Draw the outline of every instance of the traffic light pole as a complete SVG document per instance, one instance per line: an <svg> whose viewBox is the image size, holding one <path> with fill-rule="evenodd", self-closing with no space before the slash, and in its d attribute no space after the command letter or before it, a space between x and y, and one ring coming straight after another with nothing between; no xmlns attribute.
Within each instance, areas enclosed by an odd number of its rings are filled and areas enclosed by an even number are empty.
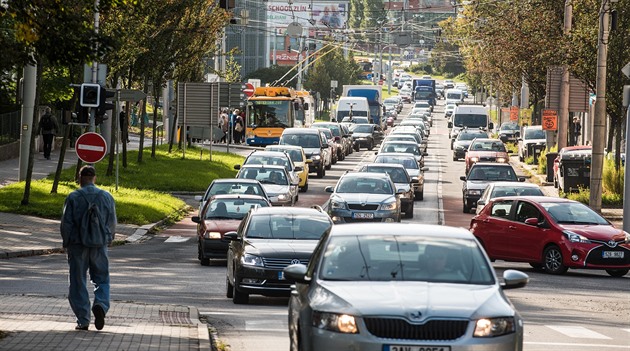
<svg viewBox="0 0 630 351"><path fill-rule="evenodd" d="M99 31L100 19L100 14L98 10L99 6L99 0L95 0L95 4L94 23L95 34L98 35ZM89 132L95 132L96 128L95 126L96 108L90 108L89 119ZM91 83L98 83L98 62L94 61L92 64L92 76ZM98 51L98 47L94 47L96 54Z"/></svg>

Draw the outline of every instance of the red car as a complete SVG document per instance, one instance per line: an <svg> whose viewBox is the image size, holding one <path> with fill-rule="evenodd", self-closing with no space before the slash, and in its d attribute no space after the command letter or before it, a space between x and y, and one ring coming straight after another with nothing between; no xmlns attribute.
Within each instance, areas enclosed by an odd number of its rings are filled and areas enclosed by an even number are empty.
<svg viewBox="0 0 630 351"><path fill-rule="evenodd" d="M229 240L224 239L224 234L228 232L237 230L242 220L252 207L267 207L271 206L270 202L264 197L256 195L234 194L213 195L204 205L198 215L192 217L192 221L197 223L198 251L198 255L201 265L208 266L210 263L210 259L226 259L229 245Z"/></svg>
<svg viewBox="0 0 630 351"><path fill-rule="evenodd" d="M604 218L587 206L579 202L561 198L538 196L523 196L521 197L501 197L490 200L480 213L471 220L470 230L482 244L491 260L500 260L518 262L526 262L536 269L541 269L550 274L564 274L569 268L578 269L600 269L615 277L622 277L630 271L630 234L616 228Z"/></svg>
<svg viewBox="0 0 630 351"><path fill-rule="evenodd" d="M509 163L509 156L506 148L503 142L499 139L477 138L472 141L465 155L466 168L466 175L474 163L481 162L486 162Z"/></svg>

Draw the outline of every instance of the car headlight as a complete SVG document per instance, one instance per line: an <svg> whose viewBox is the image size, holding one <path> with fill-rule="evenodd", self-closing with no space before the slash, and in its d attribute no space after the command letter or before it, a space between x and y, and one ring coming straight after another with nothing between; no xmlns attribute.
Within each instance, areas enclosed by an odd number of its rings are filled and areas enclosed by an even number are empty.
<svg viewBox="0 0 630 351"><path fill-rule="evenodd" d="M477 157L471 157L470 160L472 163L475 163L479 161L479 158Z"/></svg>
<svg viewBox="0 0 630 351"><path fill-rule="evenodd" d="M330 203L332 209L345 209L346 207L346 203L342 201L331 201L331 205Z"/></svg>
<svg viewBox="0 0 630 351"><path fill-rule="evenodd" d="M395 210L397 207L397 203L395 202L391 202L389 203L385 203L381 205L381 210Z"/></svg>
<svg viewBox="0 0 630 351"><path fill-rule="evenodd" d="M467 194L470 195L475 195L480 196L481 194L481 190L467 190Z"/></svg>
<svg viewBox="0 0 630 351"><path fill-rule="evenodd" d="M495 337L508 334L515 332L515 322L513 317L502 317L498 318L486 318L477 320L474 332L474 337Z"/></svg>
<svg viewBox="0 0 630 351"><path fill-rule="evenodd" d="M507 159L503 157L498 157L496 160L496 162L501 163L506 163L507 161Z"/></svg>
<svg viewBox="0 0 630 351"><path fill-rule="evenodd" d="M458 145L454 148L459 151L465 150L464 149L464 147L460 145Z"/></svg>
<svg viewBox="0 0 630 351"><path fill-rule="evenodd" d="M317 154L316 155L312 155L311 158L311 159L315 160L319 160L321 159L321 155Z"/></svg>
<svg viewBox="0 0 630 351"><path fill-rule="evenodd" d="M343 314L332 313L324 312L320 312L314 311L312 318L312 325L318 328L340 333L348 333L353 334L358 333L358 330L354 316Z"/></svg>
<svg viewBox="0 0 630 351"><path fill-rule="evenodd" d="M579 243L588 243L591 241L585 237L584 236L568 230L563 230L563 234L570 242Z"/></svg>
<svg viewBox="0 0 630 351"><path fill-rule="evenodd" d="M242 264L245 265L251 266L264 267L264 265L263 261L261 257L249 254L245 254L241 259Z"/></svg>
<svg viewBox="0 0 630 351"><path fill-rule="evenodd" d="M219 232L211 231L209 232L205 232L204 238L207 239L221 239L221 233Z"/></svg>
<svg viewBox="0 0 630 351"><path fill-rule="evenodd" d="M286 194L279 194L278 196L278 200L280 201L284 201L289 199L289 196Z"/></svg>
<svg viewBox="0 0 630 351"><path fill-rule="evenodd" d="M630 234L626 232L624 232L625 236L625 243L630 243Z"/></svg>

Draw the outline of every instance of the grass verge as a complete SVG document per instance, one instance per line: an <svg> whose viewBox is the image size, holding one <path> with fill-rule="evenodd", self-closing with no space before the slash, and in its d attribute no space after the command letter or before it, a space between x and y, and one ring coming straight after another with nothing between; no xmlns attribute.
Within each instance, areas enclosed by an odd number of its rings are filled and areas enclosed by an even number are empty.
<svg viewBox="0 0 630 351"><path fill-rule="evenodd" d="M209 161L209 151L196 147L187 148L185 159L182 151L178 150L168 153L168 145L161 145L156 150L156 158L151 158L148 150L144 151L143 162L137 163L138 150L129 151L127 168L119 168L119 188L115 191L115 175L106 176L107 158L96 164L98 186L110 192L115 198L119 223L142 225L157 222L161 220L176 221L185 215L187 206L183 201L171 195L170 192L203 192L213 179L234 177L236 172L233 168L233 164L242 163L243 157L232 154L213 152L213 161ZM51 193L54 175L50 175L44 179L32 181L28 205L21 205L25 186L25 182L16 183L0 188L0 212L14 213L54 219L60 219L65 199L68 194L79 187L74 180L74 166L63 171L56 195Z"/></svg>

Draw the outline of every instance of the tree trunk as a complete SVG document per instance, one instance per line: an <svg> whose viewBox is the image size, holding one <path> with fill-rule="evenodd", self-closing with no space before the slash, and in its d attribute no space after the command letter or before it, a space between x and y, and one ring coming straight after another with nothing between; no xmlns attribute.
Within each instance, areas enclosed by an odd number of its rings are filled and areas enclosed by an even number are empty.
<svg viewBox="0 0 630 351"><path fill-rule="evenodd" d="M143 150L145 130L145 124L144 117L146 113L146 109L147 99L146 97L142 100L142 104L141 113L139 117L140 119L140 137L138 151L138 155L137 160L138 164L142 163ZM144 92L148 94L147 87L147 79L145 76L144 85Z"/></svg>
<svg viewBox="0 0 630 351"><path fill-rule="evenodd" d="M30 189L34 162L35 142L38 135L35 132L39 123L39 113L38 108L40 100L41 82L43 66L41 58L36 55L33 56L37 63L36 82L36 86L34 108L31 129L31 136L28 159L27 172L25 179L25 187L23 197L21 201L21 205L29 205Z"/></svg>
<svg viewBox="0 0 630 351"><path fill-rule="evenodd" d="M114 105L114 109L111 114L111 125L110 132L111 130L109 146L110 146L108 161L108 167L106 173L107 176L111 176L114 172L114 163L115 157L116 147L119 141L117 137L118 136L119 118L118 114L119 106L118 100L115 100ZM114 83L118 81L118 76L117 73L113 79ZM117 99L118 95L116 93L115 98Z"/></svg>
<svg viewBox="0 0 630 351"><path fill-rule="evenodd" d="M53 184L51 191L53 194L57 193L59 180L63 167L68 140L70 136L73 131L73 124L67 124L65 130L65 132L63 136L58 163Z"/></svg>
<svg viewBox="0 0 630 351"><path fill-rule="evenodd" d="M156 155L157 128L158 110L157 112L158 104L158 96L159 92L157 91L160 86L160 84L156 84L154 81L153 98L153 122L152 127L153 131L152 136L152 141L151 158L155 159Z"/></svg>

